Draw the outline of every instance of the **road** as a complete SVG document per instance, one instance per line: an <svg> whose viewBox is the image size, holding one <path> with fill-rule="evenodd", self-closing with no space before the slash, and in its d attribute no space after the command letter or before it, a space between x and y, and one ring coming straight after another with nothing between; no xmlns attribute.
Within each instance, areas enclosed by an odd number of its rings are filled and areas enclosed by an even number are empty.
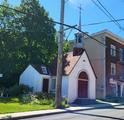
<svg viewBox="0 0 124 120"><path fill-rule="evenodd" d="M51 115L39 117L30 118L24 119L19 119L22 120L124 120L124 106L119 106L112 108L98 109L83 111L74 112L61 114Z"/></svg>

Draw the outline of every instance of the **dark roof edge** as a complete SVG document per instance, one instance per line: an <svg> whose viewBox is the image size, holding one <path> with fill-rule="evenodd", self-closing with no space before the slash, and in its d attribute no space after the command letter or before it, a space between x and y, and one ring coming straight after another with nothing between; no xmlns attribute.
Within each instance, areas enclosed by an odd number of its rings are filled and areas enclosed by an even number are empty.
<svg viewBox="0 0 124 120"><path fill-rule="evenodd" d="M86 50L84 50L82 54L82 55L81 54L78 60L77 60L75 64L71 70L67 75L70 75L73 70L77 64L84 52Z"/></svg>
<svg viewBox="0 0 124 120"><path fill-rule="evenodd" d="M89 57L87 51L85 49L85 52L90 63L92 69L97 80L97 76L95 71L93 67Z"/></svg>

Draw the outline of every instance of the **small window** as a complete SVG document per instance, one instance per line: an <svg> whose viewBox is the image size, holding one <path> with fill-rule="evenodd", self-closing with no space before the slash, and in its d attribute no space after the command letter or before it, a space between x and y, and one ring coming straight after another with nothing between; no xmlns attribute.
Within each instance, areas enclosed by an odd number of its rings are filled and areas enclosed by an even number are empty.
<svg viewBox="0 0 124 120"><path fill-rule="evenodd" d="M0 78L4 77L3 76L3 74L0 74Z"/></svg>
<svg viewBox="0 0 124 120"><path fill-rule="evenodd" d="M116 75L116 64L115 63L111 63L111 75Z"/></svg>
<svg viewBox="0 0 124 120"><path fill-rule="evenodd" d="M82 36L80 34L77 34L75 35L76 43L82 43Z"/></svg>
<svg viewBox="0 0 124 120"><path fill-rule="evenodd" d="M78 35L76 33L75 36L76 43L78 43Z"/></svg>
<svg viewBox="0 0 124 120"><path fill-rule="evenodd" d="M82 43L82 36L80 34L78 37L78 43Z"/></svg>
<svg viewBox="0 0 124 120"><path fill-rule="evenodd" d="M124 97L124 86L123 84L122 93L122 97Z"/></svg>
<svg viewBox="0 0 124 120"><path fill-rule="evenodd" d="M48 74L46 67L41 66L43 67L41 67L42 69L43 74Z"/></svg>
<svg viewBox="0 0 124 120"><path fill-rule="evenodd" d="M121 63L123 60L123 49L121 47L119 50L120 60Z"/></svg>
<svg viewBox="0 0 124 120"><path fill-rule="evenodd" d="M116 56L116 46L115 46L111 44L110 47L110 53L112 56Z"/></svg>

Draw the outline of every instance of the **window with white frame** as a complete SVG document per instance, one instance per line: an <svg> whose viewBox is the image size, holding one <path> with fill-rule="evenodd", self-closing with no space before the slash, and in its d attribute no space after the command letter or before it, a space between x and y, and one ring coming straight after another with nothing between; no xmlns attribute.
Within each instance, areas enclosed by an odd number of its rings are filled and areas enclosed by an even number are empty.
<svg viewBox="0 0 124 120"><path fill-rule="evenodd" d="M3 74L0 74L0 78L4 77L3 76Z"/></svg>
<svg viewBox="0 0 124 120"><path fill-rule="evenodd" d="M115 63L111 63L111 75L116 75L116 64Z"/></svg>
<svg viewBox="0 0 124 120"><path fill-rule="evenodd" d="M122 62L123 60L123 49L121 47L119 50L120 61Z"/></svg>
<svg viewBox="0 0 124 120"><path fill-rule="evenodd" d="M112 56L116 56L116 46L112 44L110 46L110 53Z"/></svg>
<svg viewBox="0 0 124 120"><path fill-rule="evenodd" d="M42 72L45 74L48 74L47 69L45 66L40 67L42 68Z"/></svg>

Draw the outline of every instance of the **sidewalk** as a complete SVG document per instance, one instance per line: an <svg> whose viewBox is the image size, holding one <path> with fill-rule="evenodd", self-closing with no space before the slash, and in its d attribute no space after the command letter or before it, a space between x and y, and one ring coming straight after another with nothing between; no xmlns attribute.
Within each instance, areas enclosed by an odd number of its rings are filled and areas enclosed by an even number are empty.
<svg viewBox="0 0 124 120"><path fill-rule="evenodd" d="M112 103L100 101L100 104L89 105L83 106L71 105L69 108L61 109L45 110L36 111L24 112L15 113L5 114L1 114L0 116L0 120L14 119L15 120L15 119L24 118L29 118L31 117L42 116L56 114L65 113L69 112L78 111L89 110L94 109L107 108L116 106L123 105L119 103Z"/></svg>

